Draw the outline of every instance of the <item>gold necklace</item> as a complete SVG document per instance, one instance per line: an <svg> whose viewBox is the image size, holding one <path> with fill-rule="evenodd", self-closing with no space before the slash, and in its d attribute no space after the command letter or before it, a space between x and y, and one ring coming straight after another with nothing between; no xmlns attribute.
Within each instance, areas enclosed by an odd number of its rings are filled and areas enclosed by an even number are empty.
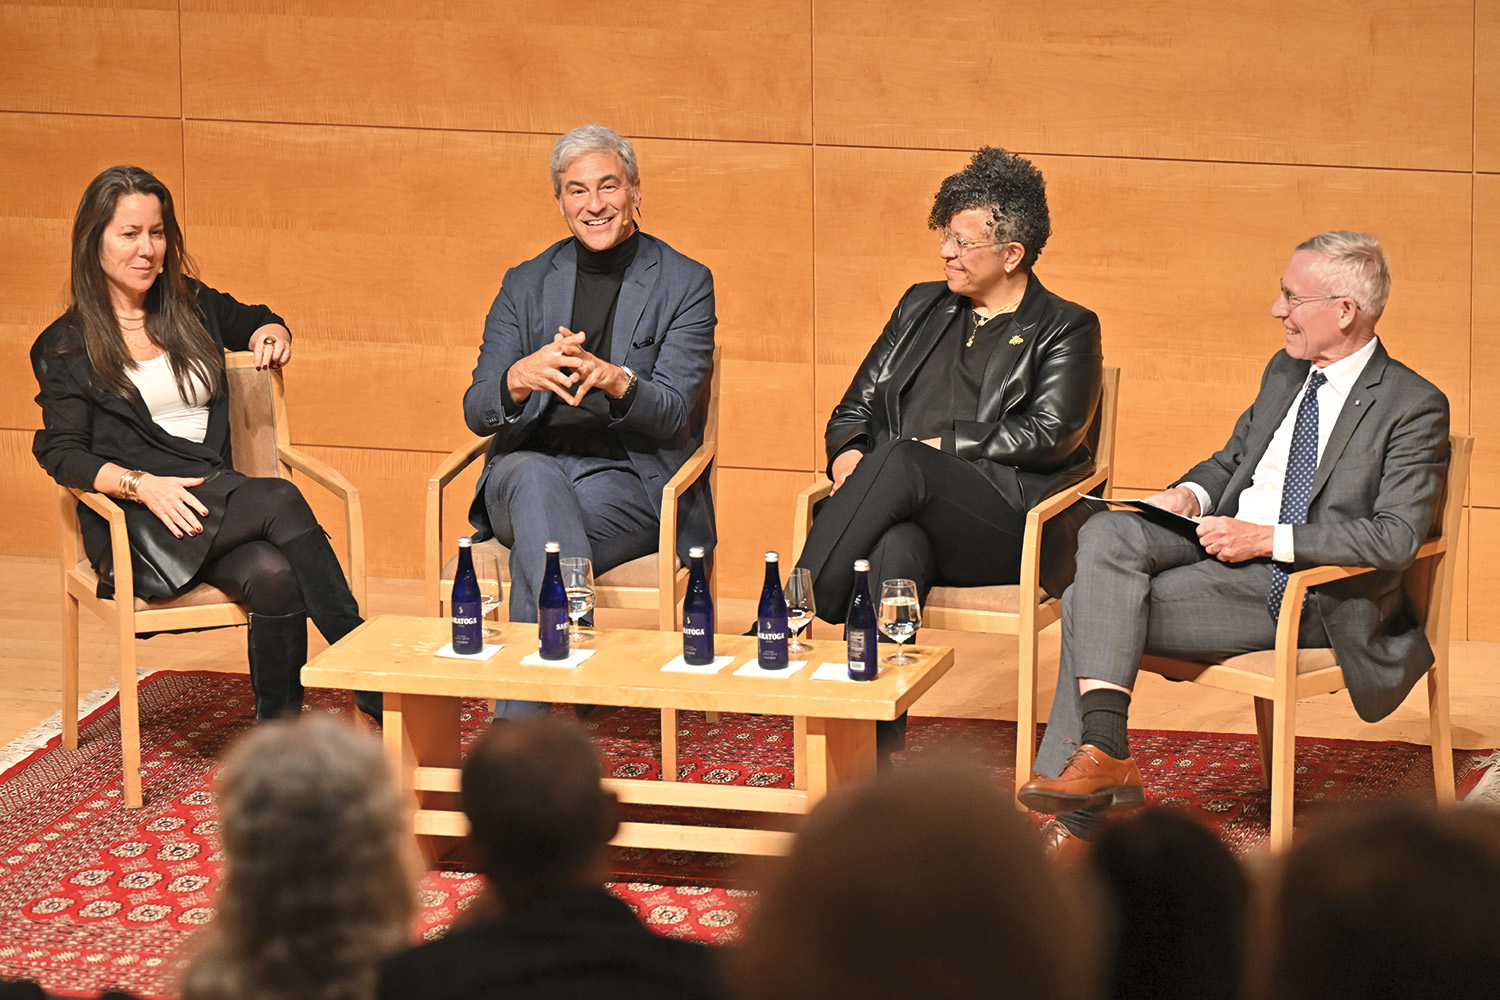
<svg viewBox="0 0 1500 1000"><path fill-rule="evenodd" d="M1024 290L1022 296L1018 296L1013 300L994 312L989 316L982 316L977 309L971 309L971 315L973 326L964 346L969 347L973 346L978 331L991 320L1014 311L1018 306L1024 294Z"/></svg>

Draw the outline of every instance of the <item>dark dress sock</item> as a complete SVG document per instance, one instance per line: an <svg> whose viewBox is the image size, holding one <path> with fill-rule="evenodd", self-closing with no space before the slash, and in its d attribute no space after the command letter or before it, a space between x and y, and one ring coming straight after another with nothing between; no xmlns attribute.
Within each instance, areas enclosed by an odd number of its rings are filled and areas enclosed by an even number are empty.
<svg viewBox="0 0 1500 1000"><path fill-rule="evenodd" d="M1086 809L1082 809L1058 814L1055 818L1080 840L1093 841L1100 837L1107 822L1107 814Z"/></svg>
<svg viewBox="0 0 1500 1000"><path fill-rule="evenodd" d="M1113 758L1122 760L1130 756L1128 739L1127 722L1131 695L1123 691L1106 688L1092 690L1082 694L1080 700L1082 712L1082 743L1094 745Z"/></svg>

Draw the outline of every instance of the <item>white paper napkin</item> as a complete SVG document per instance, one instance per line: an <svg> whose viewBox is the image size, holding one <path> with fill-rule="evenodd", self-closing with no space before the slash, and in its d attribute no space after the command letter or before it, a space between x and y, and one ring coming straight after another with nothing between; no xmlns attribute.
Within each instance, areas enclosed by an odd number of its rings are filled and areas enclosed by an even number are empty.
<svg viewBox="0 0 1500 1000"><path fill-rule="evenodd" d="M480 652L469 654L457 653L450 642L433 654L437 656L466 660L486 660L490 658L505 645L484 643Z"/></svg>
<svg viewBox="0 0 1500 1000"><path fill-rule="evenodd" d="M786 668L768 670L762 668L757 660L752 659L734 671L735 675L785 679L795 674L809 662L805 660L795 661L790 661Z"/></svg>
<svg viewBox="0 0 1500 1000"><path fill-rule="evenodd" d="M847 662L824 663L817 668L811 676L812 680L840 681L851 683L865 683L861 681L856 681L849 677Z"/></svg>
<svg viewBox="0 0 1500 1000"><path fill-rule="evenodd" d="M591 649L571 649L568 658L557 660L542 659L537 651L522 658L520 664L527 665L550 667L564 669L572 669L594 654L597 650Z"/></svg>
<svg viewBox="0 0 1500 1000"><path fill-rule="evenodd" d="M661 670L665 672L677 672L697 674L714 674L735 660L733 655L716 656L708 664L696 665L688 664L680 654L672 660L662 666Z"/></svg>

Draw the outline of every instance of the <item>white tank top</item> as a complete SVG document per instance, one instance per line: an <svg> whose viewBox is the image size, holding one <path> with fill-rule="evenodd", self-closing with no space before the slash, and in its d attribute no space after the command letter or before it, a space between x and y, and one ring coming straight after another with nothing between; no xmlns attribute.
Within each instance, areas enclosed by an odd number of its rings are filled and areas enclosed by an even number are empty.
<svg viewBox="0 0 1500 1000"><path fill-rule="evenodd" d="M138 389L154 421L170 434L201 444L206 437L209 393L206 385L196 373L188 382L195 398L186 401L179 392L167 355L163 354L153 360L135 363L126 373Z"/></svg>

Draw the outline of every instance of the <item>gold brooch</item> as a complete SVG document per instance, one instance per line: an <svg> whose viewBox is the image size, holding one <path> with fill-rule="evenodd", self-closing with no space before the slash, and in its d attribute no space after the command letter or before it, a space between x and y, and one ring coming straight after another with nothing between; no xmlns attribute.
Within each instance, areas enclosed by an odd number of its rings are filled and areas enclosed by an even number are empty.
<svg viewBox="0 0 1500 1000"><path fill-rule="evenodd" d="M1009 340L1009 344L1013 346L1015 345L1019 345L1023 343L1023 338L1018 335L1013 337Z"/></svg>

